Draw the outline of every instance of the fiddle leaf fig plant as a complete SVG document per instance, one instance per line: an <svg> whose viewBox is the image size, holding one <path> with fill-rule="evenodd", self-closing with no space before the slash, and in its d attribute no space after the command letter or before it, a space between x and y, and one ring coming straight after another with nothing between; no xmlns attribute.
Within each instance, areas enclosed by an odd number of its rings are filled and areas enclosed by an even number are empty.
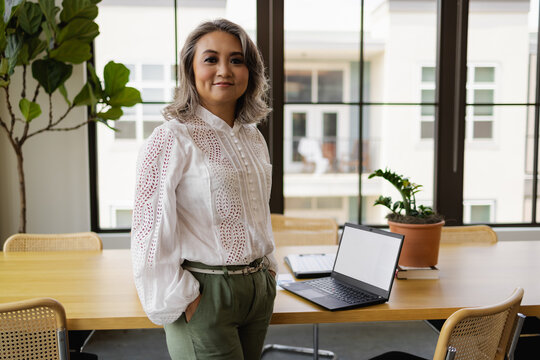
<svg viewBox="0 0 540 360"><path fill-rule="evenodd" d="M440 214L435 213L431 207L416 204L416 195L421 189L422 185L414 183L404 176L396 173L387 168L384 170L380 169L376 170L368 176L368 179L379 177L385 179L395 187L401 196L401 200L393 201L390 196L386 197L381 195L374 203L374 205L381 205L387 207L391 212L387 215L387 219L395 222L406 223L425 223L423 224L438 223L444 219Z"/></svg>
<svg viewBox="0 0 540 360"><path fill-rule="evenodd" d="M24 0L0 0L0 92L4 97L7 108L7 116L0 113L0 127L7 136L16 155L19 180L20 205L20 219L19 232L26 233L26 195L22 147L28 140L39 134L52 131L68 131L78 129L91 122L99 122L114 130L114 121L119 119L123 114L122 107L130 107L143 101L137 89L126 86L129 80L129 70L122 64L111 61L105 66L103 82L97 75L91 63L86 63L87 81L75 96L68 94L65 84L71 78L74 66L79 66L92 58L91 43L99 34L99 28L94 20L98 14L98 4L101 0L63 0L60 8L56 6L54 0L39 0L35 2ZM75 124L65 125L64 120L74 108L80 106L88 106L90 110L87 118ZM58 92L65 100L64 110L58 117L53 116L53 107L58 108L61 104L53 103L52 96ZM20 82L20 94L15 94L11 87L14 81ZM27 82L30 71L35 83L30 90ZM48 101L38 101L39 92L44 92ZM34 120L44 118L37 123Z"/></svg>

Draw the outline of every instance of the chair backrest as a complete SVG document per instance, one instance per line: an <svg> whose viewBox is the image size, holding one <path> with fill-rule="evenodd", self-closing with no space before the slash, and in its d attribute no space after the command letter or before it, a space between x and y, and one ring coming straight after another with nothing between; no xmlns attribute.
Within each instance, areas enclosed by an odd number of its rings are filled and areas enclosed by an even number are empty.
<svg viewBox="0 0 540 360"><path fill-rule="evenodd" d="M497 243L497 234L492 228L486 225L472 225L470 226L445 226L442 228L441 239L442 243Z"/></svg>
<svg viewBox="0 0 540 360"><path fill-rule="evenodd" d="M516 288L510 297L497 305L458 310L447 319L441 330L435 352L434 360L441 360L445 359L448 347L453 347L457 350L455 360L471 359L503 360L508 351L512 337L518 319L517 315L524 292L523 288Z"/></svg>
<svg viewBox="0 0 540 360"><path fill-rule="evenodd" d="M285 216L280 214L271 214L272 228L275 242L277 246L313 245L335 245L338 241L338 227L336 221L330 218L301 218Z"/></svg>
<svg viewBox="0 0 540 360"><path fill-rule="evenodd" d="M72 251L77 250L81 251L88 250L102 250L102 242L100 237L94 232L83 232L79 233L55 234L29 234L23 233L10 236L3 245L3 252L28 252L51 251Z"/></svg>
<svg viewBox="0 0 540 360"><path fill-rule="evenodd" d="M41 298L9 303L0 304L0 359L5 360L62 360L69 359L65 311L63 307L58 301L48 298Z"/></svg>

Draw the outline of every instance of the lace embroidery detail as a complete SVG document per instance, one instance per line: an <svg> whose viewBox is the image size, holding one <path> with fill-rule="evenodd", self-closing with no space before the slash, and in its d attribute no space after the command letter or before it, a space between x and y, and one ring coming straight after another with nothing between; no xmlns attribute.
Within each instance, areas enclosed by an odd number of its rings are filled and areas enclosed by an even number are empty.
<svg viewBox="0 0 540 360"><path fill-rule="evenodd" d="M237 172L234 165L224 153L225 152L221 145L215 130L202 120L195 118L185 122L195 143L203 152L207 160L211 177L211 181L216 185L217 190L212 193L213 198L220 221L219 226L220 241L227 254L226 264L237 264L246 263L245 251L247 239L247 231L244 224L241 220L243 213L242 203L240 197L240 193L237 184Z"/></svg>
<svg viewBox="0 0 540 360"><path fill-rule="evenodd" d="M260 159L263 164L266 182L267 193L268 199L271 193L272 171L272 165L267 162L267 148L262 136L256 127L252 126L244 126L251 144L252 150L257 158Z"/></svg>
<svg viewBox="0 0 540 360"><path fill-rule="evenodd" d="M138 180L136 186L136 196L133 214L133 220L132 231L134 235L135 243L138 248L137 255L137 262L141 262L146 261L149 268L153 267L159 231L162 219L162 211L165 183L170 161L172 147L174 143L174 138L172 134L159 127L149 140L139 161L137 168ZM146 239L151 233L154 228L154 234L147 246ZM153 199L159 191L157 202Z"/></svg>

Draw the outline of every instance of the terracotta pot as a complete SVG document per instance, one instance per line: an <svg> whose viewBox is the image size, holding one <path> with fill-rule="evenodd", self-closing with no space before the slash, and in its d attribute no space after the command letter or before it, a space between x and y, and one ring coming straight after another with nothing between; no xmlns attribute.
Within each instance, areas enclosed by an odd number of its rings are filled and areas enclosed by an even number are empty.
<svg viewBox="0 0 540 360"><path fill-rule="evenodd" d="M400 234L405 235L404 241L398 265L418 267L424 267L435 266L438 262L439 247L442 227L445 222L443 221L433 224L407 224L388 221L390 231Z"/></svg>

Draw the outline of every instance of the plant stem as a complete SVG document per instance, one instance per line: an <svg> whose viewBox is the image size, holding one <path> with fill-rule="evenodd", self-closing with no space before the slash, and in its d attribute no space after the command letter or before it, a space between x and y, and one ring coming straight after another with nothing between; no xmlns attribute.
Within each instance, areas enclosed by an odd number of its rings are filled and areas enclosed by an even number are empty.
<svg viewBox="0 0 540 360"><path fill-rule="evenodd" d="M26 97L26 79L27 65L23 65L22 85L21 99Z"/></svg>
<svg viewBox="0 0 540 360"><path fill-rule="evenodd" d="M93 121L94 120L88 120L84 122L72 127L64 128L60 128L56 129L54 128L48 130L50 131L68 131L77 129Z"/></svg>
<svg viewBox="0 0 540 360"><path fill-rule="evenodd" d="M48 99L49 97L49 127L52 126L53 115L52 110L52 94L49 94Z"/></svg>
<svg viewBox="0 0 540 360"><path fill-rule="evenodd" d="M40 86L39 83L36 86L36 88L34 92L34 96L33 97L32 102L36 102L37 97L39 93Z"/></svg>
<svg viewBox="0 0 540 360"><path fill-rule="evenodd" d="M14 146L17 159L17 166L19 181L20 205L20 215L19 228L18 233L26 233L26 197L25 182L25 178L23 166L23 158L22 149L20 145Z"/></svg>
<svg viewBox="0 0 540 360"><path fill-rule="evenodd" d="M54 129L54 126L58 125L60 122L64 120L69 113L74 107L72 104L61 117L55 122L53 122L49 121L49 125L26 136L25 139L27 139L33 136L46 131L58 131L63 129ZM82 126L81 124L80 126L74 127L76 128ZM90 121L90 120L86 122L82 124L84 124Z"/></svg>
<svg viewBox="0 0 540 360"><path fill-rule="evenodd" d="M11 117L11 127L9 133L10 137L14 136L13 135L15 123L15 115L14 115L10 100L9 91L9 83L4 89L5 91L6 101L8 108L9 113Z"/></svg>

